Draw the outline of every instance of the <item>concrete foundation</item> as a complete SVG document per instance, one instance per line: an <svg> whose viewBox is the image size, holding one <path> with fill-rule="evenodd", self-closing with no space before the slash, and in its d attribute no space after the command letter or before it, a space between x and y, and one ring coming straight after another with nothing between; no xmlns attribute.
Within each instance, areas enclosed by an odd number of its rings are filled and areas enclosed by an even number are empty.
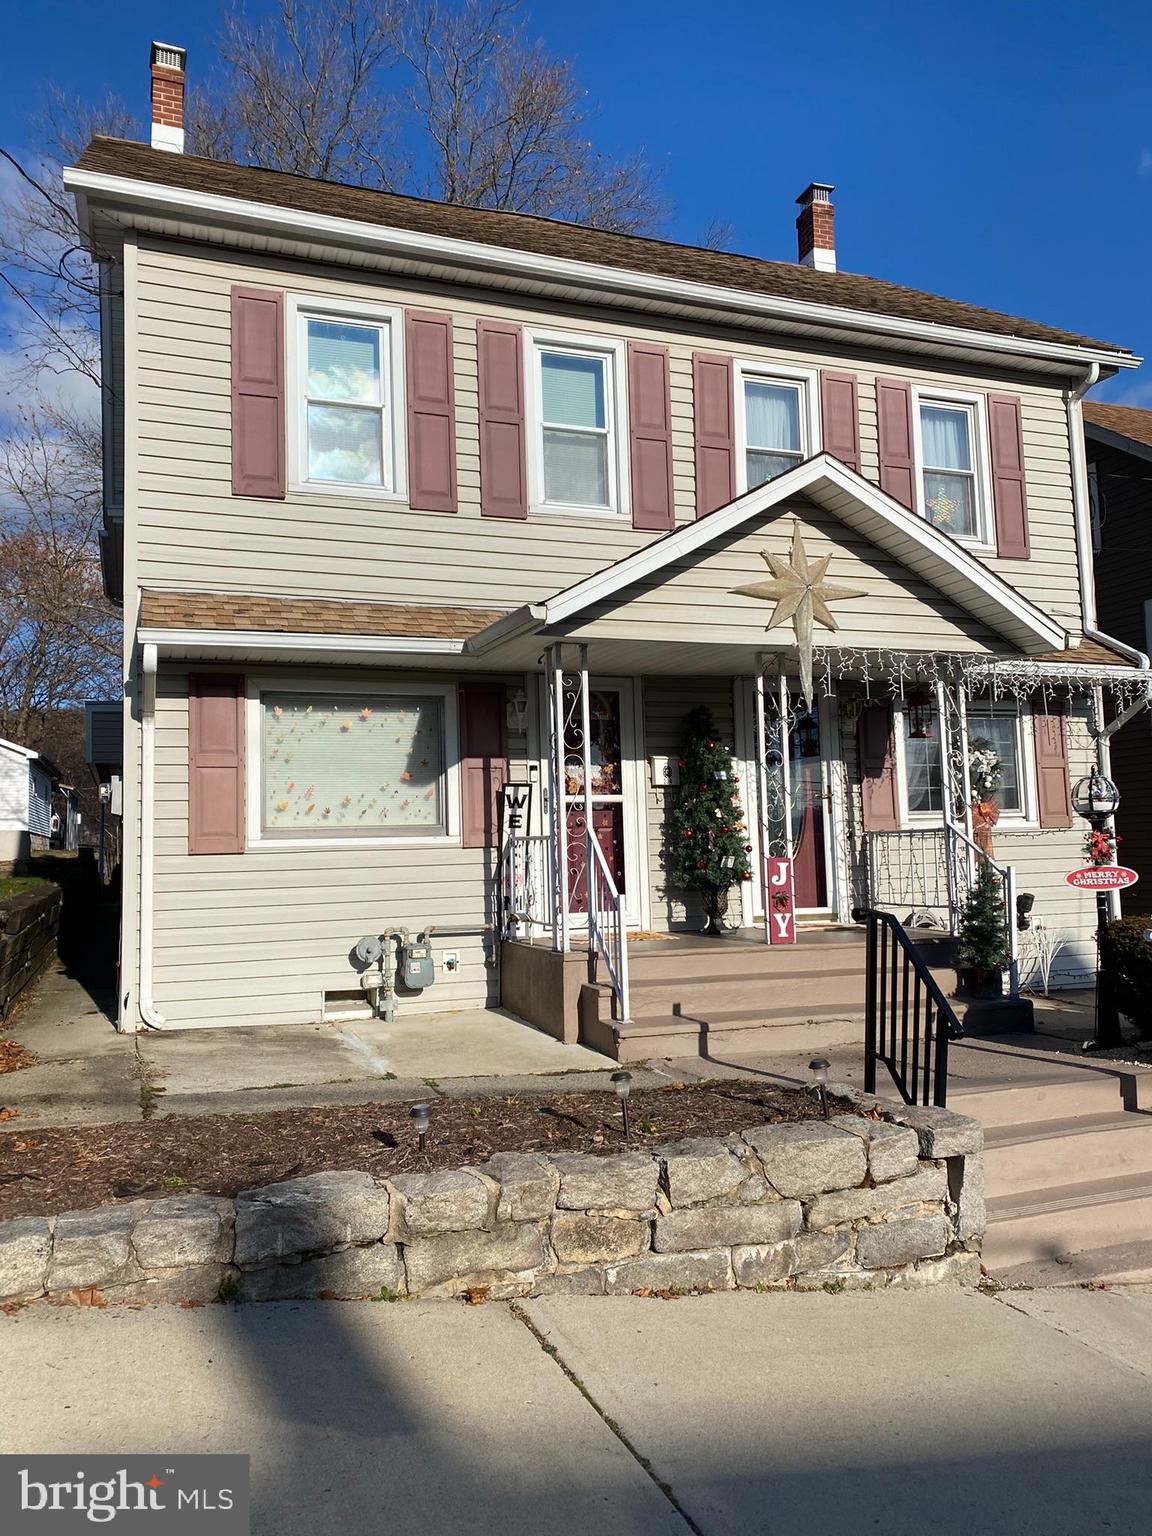
<svg viewBox="0 0 1152 1536"><path fill-rule="evenodd" d="M588 957L584 951L558 953L544 946L533 946L521 941L513 940L501 943L501 1003L503 1007L565 1044L574 1045L580 1040L579 1006L581 988L587 979Z"/></svg>

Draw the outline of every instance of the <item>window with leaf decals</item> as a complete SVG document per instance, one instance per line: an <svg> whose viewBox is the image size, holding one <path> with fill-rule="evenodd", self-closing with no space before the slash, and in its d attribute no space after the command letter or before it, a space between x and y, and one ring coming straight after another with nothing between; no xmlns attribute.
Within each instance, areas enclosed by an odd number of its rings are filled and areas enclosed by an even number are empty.
<svg viewBox="0 0 1152 1536"><path fill-rule="evenodd" d="M447 833L444 697L436 695L362 693L270 692L260 694L260 733L262 832L267 837L427 836Z"/></svg>

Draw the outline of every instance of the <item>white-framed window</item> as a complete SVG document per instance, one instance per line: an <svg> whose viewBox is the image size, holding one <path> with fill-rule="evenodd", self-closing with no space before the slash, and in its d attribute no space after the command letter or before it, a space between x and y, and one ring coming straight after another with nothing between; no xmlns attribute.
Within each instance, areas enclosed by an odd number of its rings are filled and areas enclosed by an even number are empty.
<svg viewBox="0 0 1152 1536"><path fill-rule="evenodd" d="M570 334L536 331L527 333L530 498L533 510L567 514L626 515L628 511L628 479L623 458L626 445L624 349L621 342Z"/></svg>
<svg viewBox="0 0 1152 1536"><path fill-rule="evenodd" d="M456 691L451 685L386 682L292 683L279 677L249 681L247 735L249 847L324 846L439 842L459 836L459 789Z"/></svg>
<svg viewBox="0 0 1152 1536"><path fill-rule="evenodd" d="M403 353L403 327L401 310L391 307L291 296L288 308L288 447L292 489L304 491L334 491L399 499L405 492Z"/></svg>
<svg viewBox="0 0 1152 1536"><path fill-rule="evenodd" d="M961 542L988 548L992 546L990 496L991 478L987 436L986 402L982 396L916 389L914 393L914 428L916 445L918 510L929 523Z"/></svg>
<svg viewBox="0 0 1152 1536"><path fill-rule="evenodd" d="M974 753L994 752L1001 782L994 795L1000 811L999 825L1020 828L1037 824L1035 773L1029 710L1013 701L978 699L970 701L967 713L968 749L970 764ZM939 823L944 813L946 788L944 765L945 748L936 703L921 705L911 702L895 711L900 796L903 822L908 827Z"/></svg>
<svg viewBox="0 0 1152 1536"><path fill-rule="evenodd" d="M739 491L748 491L786 472L818 450L819 444L816 374L809 370L783 370L748 361L736 364L736 417Z"/></svg>

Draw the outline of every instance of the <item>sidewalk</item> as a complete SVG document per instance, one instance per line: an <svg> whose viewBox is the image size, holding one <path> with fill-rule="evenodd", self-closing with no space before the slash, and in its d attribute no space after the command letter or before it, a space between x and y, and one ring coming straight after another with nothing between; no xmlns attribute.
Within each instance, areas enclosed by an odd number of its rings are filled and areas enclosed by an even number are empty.
<svg viewBox="0 0 1152 1536"><path fill-rule="evenodd" d="M1133 1536L1147 1530L1152 1499L1152 1293L1082 1291L992 1299L972 1292L864 1295L730 1294L675 1301L565 1297L471 1308L446 1303L316 1303L99 1312L34 1305L0 1322L6 1396L0 1439L3 1451L238 1451L252 1456L254 1533L298 1536L324 1529L346 1536L442 1536L831 1536L873 1528L889 1536Z"/></svg>

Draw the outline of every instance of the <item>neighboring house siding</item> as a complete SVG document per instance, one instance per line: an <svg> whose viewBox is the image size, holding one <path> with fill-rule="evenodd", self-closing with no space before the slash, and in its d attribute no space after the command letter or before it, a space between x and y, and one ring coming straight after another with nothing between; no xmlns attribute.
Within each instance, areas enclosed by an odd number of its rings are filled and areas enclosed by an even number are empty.
<svg viewBox="0 0 1152 1536"><path fill-rule="evenodd" d="M679 523L695 517L692 360L694 351L854 372L858 381L861 471L877 479L876 379L897 376L916 384L1016 394L1021 398L1032 558L988 563L1072 629L1079 625L1079 598L1065 409L1058 389L1011 378L918 368L875 354L799 350L794 342L770 343L762 334L677 328L664 319L581 309L531 308L523 298L454 292L445 298L416 283L403 287L317 270L296 272L272 261L244 261L144 242L137 253L139 581L143 584L316 594L513 606L566 586L645 544L653 536L604 517L530 516L528 523L480 517L479 419L475 324L481 318L553 323L571 332L653 342L669 348L674 499ZM392 303L451 313L454 319L456 444L459 514L414 513L405 506L333 491L266 502L231 496L229 291L235 282L288 292Z"/></svg>
<svg viewBox="0 0 1152 1536"><path fill-rule="evenodd" d="M1152 460L1088 441L1088 457L1095 466L1102 544L1095 558L1096 588L1100 628L1147 653L1150 646L1146 606L1152 599L1152 547L1148 541L1152 522ZM1122 795L1117 821L1120 861L1137 870L1143 883L1121 894L1125 913L1148 913L1152 899L1147 883L1152 880L1152 745L1152 715L1146 713L1120 729L1113 738L1111 750L1112 771Z"/></svg>
<svg viewBox="0 0 1152 1536"><path fill-rule="evenodd" d="M29 766L28 785L28 829L33 836L49 837L51 833L52 799L52 784L49 775L34 763Z"/></svg>
<svg viewBox="0 0 1152 1536"><path fill-rule="evenodd" d="M414 935L428 925L476 927L493 920L491 878L497 850L449 844L400 847L263 848L232 856L195 856L188 853L188 673L196 667L164 667L159 678L156 717L156 819L154 997L167 1026L187 1027L250 1022L310 1022L322 1018L325 992L361 994L348 954L360 937L403 925ZM483 1005L496 1000L496 972L487 962L480 934L434 940L435 947L457 949L461 964L455 975L440 969L435 985L422 995L400 998L400 1015ZM293 669L284 673L286 687L313 678L331 682L334 673ZM524 760L524 739L509 742L513 772ZM399 674L356 674L365 685L399 680ZM437 675L420 673L418 681L442 681ZM523 676L508 680L523 687Z"/></svg>
<svg viewBox="0 0 1152 1536"><path fill-rule="evenodd" d="M0 748L0 832L22 832L28 830L30 794L29 783L29 760Z"/></svg>

